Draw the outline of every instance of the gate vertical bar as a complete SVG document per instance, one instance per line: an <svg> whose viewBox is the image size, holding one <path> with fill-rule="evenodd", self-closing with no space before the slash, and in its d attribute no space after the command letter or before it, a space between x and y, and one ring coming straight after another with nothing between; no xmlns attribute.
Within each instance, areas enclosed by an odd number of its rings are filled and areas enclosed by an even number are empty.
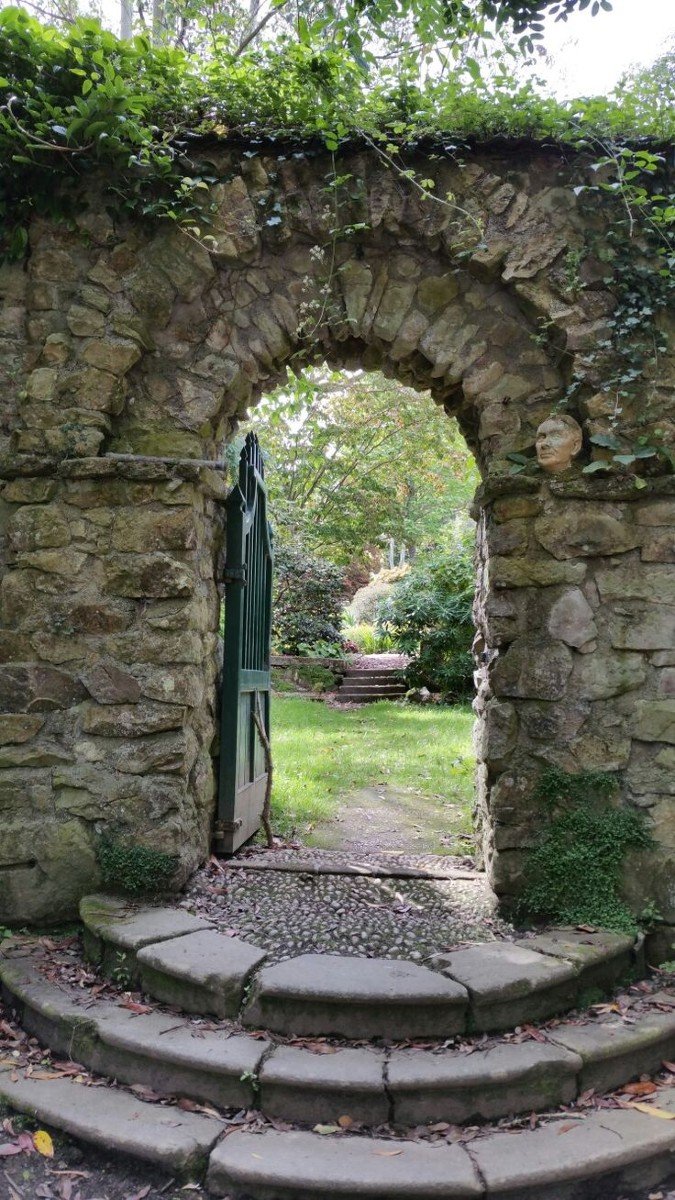
<svg viewBox="0 0 675 1200"><path fill-rule="evenodd" d="M269 737L270 719L270 650L273 558L271 535L268 520L263 458L255 435L248 435L240 458L238 482L226 500L227 526L226 540L224 657L221 696L221 735L218 803L213 846L220 853L232 853L259 828L267 781L264 757L253 717L259 698L264 723Z"/></svg>

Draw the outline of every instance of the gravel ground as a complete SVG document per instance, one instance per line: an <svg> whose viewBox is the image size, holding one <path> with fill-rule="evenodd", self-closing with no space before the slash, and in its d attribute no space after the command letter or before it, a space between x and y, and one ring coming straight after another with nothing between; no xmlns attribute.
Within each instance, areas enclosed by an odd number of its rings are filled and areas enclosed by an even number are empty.
<svg viewBox="0 0 675 1200"><path fill-rule="evenodd" d="M467 941L488 941L513 933L512 927L496 915L495 900L483 876L472 879L407 879L244 869L212 862L194 875L180 905L215 921L220 929L242 937L265 949L273 962L307 952L394 958L423 962L434 953ZM322 864L329 862L329 852L323 851Z"/></svg>

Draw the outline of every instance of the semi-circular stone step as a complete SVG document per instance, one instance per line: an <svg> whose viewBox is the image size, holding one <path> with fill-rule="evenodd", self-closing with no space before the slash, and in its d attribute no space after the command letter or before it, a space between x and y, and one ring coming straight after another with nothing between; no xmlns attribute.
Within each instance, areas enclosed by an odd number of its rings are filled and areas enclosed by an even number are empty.
<svg viewBox="0 0 675 1200"><path fill-rule="evenodd" d="M457 1033L508 1029L569 1011L590 987L608 990L631 972L645 973L640 949L631 936L603 931L553 930L514 942L498 941L475 944L435 955L427 967L403 960L310 953L268 965L264 951L244 940L219 934L208 923L174 908L129 905L109 897L97 896L82 900L81 914L85 928L85 954L108 975L123 970L155 998L191 1011L240 1018L245 1025L291 1035L331 1035L357 1039L447 1038Z"/></svg>
<svg viewBox="0 0 675 1200"><path fill-rule="evenodd" d="M135 1011L99 997L94 1001L77 989L49 982L39 968L45 959L38 953L0 958L3 998L19 1017L25 1030L64 1059L69 1057L89 1069L128 1084L142 1084L165 1096L183 1096L222 1107L257 1108L267 1116L311 1124L333 1122L345 1114L369 1126L389 1122L402 1126L448 1121L454 1124L482 1121L553 1108L576 1099L591 1086L600 1091L619 1086L675 1058L675 996L658 992L647 1010L584 1022L561 1022L537 1035L540 1040L498 1043L488 1048L427 1049L321 1046L322 1054L310 1047L275 1044L274 1039L236 1031L201 1028L171 1013Z"/></svg>
<svg viewBox="0 0 675 1200"><path fill-rule="evenodd" d="M675 1121L656 1120L638 1110L604 1111L573 1121L553 1123L531 1131L489 1133L466 1144L432 1144L269 1130L257 1135L237 1131L219 1144L212 1154L206 1183L212 1195L251 1200L318 1200L341 1197L347 1200L472 1200L608 1200L620 1194L618 1188L654 1187L674 1169ZM656 1098L660 1107L675 1114L675 1093L666 1089Z"/></svg>

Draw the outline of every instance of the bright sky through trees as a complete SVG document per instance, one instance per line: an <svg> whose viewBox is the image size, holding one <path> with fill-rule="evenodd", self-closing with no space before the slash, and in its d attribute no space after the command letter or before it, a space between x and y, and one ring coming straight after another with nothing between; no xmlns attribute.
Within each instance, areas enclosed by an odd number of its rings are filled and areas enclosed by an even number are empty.
<svg viewBox="0 0 675 1200"><path fill-rule="evenodd" d="M576 13L565 23L547 22L545 42L550 62L538 68L558 98L571 98L581 95L604 95L613 87L621 74L633 65L648 66L675 42L675 0L613 0L613 11L592 17L590 8Z"/></svg>

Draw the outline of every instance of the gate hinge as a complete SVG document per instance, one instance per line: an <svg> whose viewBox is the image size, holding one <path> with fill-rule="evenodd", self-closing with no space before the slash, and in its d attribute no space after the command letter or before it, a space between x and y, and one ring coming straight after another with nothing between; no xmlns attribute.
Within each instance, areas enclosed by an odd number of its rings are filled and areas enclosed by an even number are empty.
<svg viewBox="0 0 675 1200"><path fill-rule="evenodd" d="M229 568L226 566L223 572L222 578L224 583L239 583L246 584L247 580L247 567L245 565L240 567L235 567Z"/></svg>
<svg viewBox="0 0 675 1200"><path fill-rule="evenodd" d="M214 823L214 837L217 838L227 833L236 833L241 827L244 821L240 818L233 820L219 820Z"/></svg>

